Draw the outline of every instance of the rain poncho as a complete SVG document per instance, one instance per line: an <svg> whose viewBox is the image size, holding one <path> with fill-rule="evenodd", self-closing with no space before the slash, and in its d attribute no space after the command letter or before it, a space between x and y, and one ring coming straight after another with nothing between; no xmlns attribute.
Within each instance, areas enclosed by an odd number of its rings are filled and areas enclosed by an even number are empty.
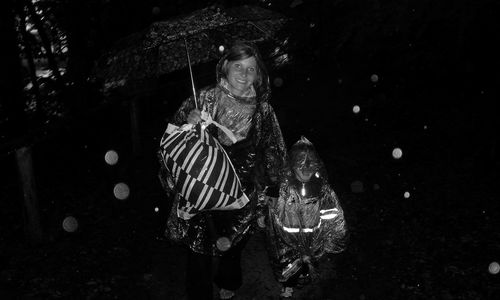
<svg viewBox="0 0 500 300"><path fill-rule="evenodd" d="M228 139L226 134L212 124L206 130L222 144L235 169L241 183L243 191L251 201L239 210L202 212L186 221L178 217L176 210L180 198L175 192L171 175L165 167L160 154L160 179L167 193L174 195L173 206L167 222L166 236L170 239L188 245L193 252L211 255L222 255L222 251L217 248L217 237L225 236L234 245L253 229L254 220L262 213L265 204L263 194L265 186L272 186L275 182L279 171L283 166L286 153L285 146L279 125L273 109L268 102L270 95L270 88L267 76L263 76L263 84L258 89L250 88L248 93L240 97L232 95L227 88L227 81L223 78L222 67L225 57L217 64L217 85L199 90L197 107L207 112L212 119L232 131L237 140L236 144ZM170 122L179 126L186 123L189 112L195 108L194 100L190 98L183 103Z"/></svg>
<svg viewBox="0 0 500 300"><path fill-rule="evenodd" d="M313 146L306 138L303 137L291 147L289 154L289 163L284 172L280 184L279 197L269 204L267 230L268 249L277 281L284 282L297 273L302 267L307 265L312 272L319 260L326 253L339 253L345 249L346 226L342 209L335 193L328 183L326 171ZM300 181L295 169L312 175L307 182Z"/></svg>

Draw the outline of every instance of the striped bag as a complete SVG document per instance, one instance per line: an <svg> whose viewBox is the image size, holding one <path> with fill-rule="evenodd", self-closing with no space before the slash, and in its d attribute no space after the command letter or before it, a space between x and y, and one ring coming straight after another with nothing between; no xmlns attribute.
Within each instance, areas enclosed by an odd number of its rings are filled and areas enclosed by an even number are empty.
<svg viewBox="0 0 500 300"><path fill-rule="evenodd" d="M203 210L229 210L240 209L248 203L249 199L242 190L240 181L231 162L221 144L204 129L212 123L219 127L223 127L211 119L197 125L187 124L179 127L169 124L160 142L160 152L165 166L172 176L175 189L180 198L176 213L182 219L187 220ZM228 135L232 134L225 126L222 130Z"/></svg>

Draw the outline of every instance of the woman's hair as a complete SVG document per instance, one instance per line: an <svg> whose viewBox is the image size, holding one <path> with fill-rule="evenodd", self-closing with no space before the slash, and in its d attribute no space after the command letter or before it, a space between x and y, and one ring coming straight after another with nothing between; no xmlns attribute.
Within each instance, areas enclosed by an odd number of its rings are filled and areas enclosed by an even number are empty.
<svg viewBox="0 0 500 300"><path fill-rule="evenodd" d="M231 47L225 55L223 59L228 61L228 62L245 59L250 57L254 57L256 61L257 65L257 77L254 83L254 88L259 92L263 86L264 81L268 79L267 70L264 63L261 55L257 47L253 43L238 41ZM223 69L224 76L227 76L227 70Z"/></svg>

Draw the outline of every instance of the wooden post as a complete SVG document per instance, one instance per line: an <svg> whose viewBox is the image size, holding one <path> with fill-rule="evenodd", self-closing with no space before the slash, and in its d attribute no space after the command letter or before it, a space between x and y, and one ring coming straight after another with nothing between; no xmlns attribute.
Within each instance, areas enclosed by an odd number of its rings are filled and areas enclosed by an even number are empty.
<svg viewBox="0 0 500 300"><path fill-rule="evenodd" d="M36 190L36 185L33 166L32 151L31 147L27 146L16 150L16 158L23 195L24 201L24 228L27 239L34 243L38 243L42 241L42 231L39 212L39 205Z"/></svg>

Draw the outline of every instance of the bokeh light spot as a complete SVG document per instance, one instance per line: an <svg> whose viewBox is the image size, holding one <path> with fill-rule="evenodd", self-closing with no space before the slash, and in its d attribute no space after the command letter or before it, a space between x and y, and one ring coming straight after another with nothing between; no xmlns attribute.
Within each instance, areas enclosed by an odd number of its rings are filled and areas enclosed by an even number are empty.
<svg viewBox="0 0 500 300"><path fill-rule="evenodd" d="M78 221L72 216L67 216L63 221L62 226L65 231L70 233L75 232L78 228Z"/></svg>
<svg viewBox="0 0 500 300"><path fill-rule="evenodd" d="M130 190L127 184L123 183L119 183L115 185L113 191L115 197L120 200L124 200L128 198L130 193Z"/></svg>
<svg viewBox="0 0 500 300"><path fill-rule="evenodd" d="M118 156L117 152L113 150L110 150L106 152L105 156L105 160L107 164L111 165L115 165L118 161L119 156Z"/></svg>
<svg viewBox="0 0 500 300"><path fill-rule="evenodd" d="M364 192L364 189L363 182L356 180L351 183L351 191L354 193L360 193Z"/></svg>
<svg viewBox="0 0 500 300"><path fill-rule="evenodd" d="M231 246L231 241L226 237L221 237L217 239L216 244L217 248L221 251L227 251Z"/></svg>
<svg viewBox="0 0 500 300"><path fill-rule="evenodd" d="M498 262L491 262L488 269L491 274L498 274L500 270L500 266Z"/></svg>
<svg viewBox="0 0 500 300"><path fill-rule="evenodd" d="M279 87L281 87L283 84L283 79L279 77L276 77L273 81L274 86Z"/></svg>
<svg viewBox="0 0 500 300"><path fill-rule="evenodd" d="M403 153L402 154L402 150L399 148L394 148L392 152L392 156L396 159L400 159L401 158Z"/></svg>

